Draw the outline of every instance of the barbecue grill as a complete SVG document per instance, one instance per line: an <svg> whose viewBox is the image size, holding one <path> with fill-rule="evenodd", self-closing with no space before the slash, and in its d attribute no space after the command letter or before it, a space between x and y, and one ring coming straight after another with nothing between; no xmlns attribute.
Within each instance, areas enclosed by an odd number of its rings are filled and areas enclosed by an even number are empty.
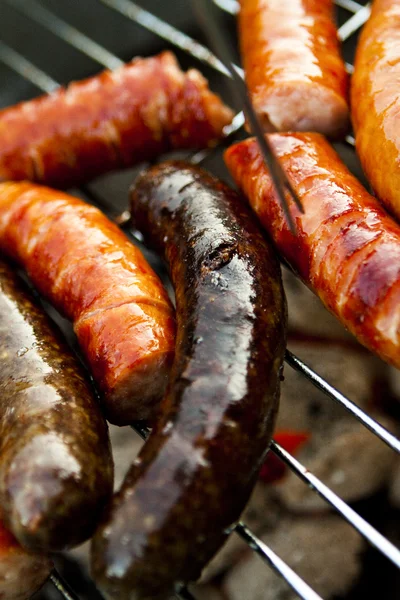
<svg viewBox="0 0 400 600"><path fill-rule="evenodd" d="M34 96L41 92L50 92L63 83L93 74L103 68L114 69L133 56L152 54L165 47L175 50L182 67L196 66L209 78L212 88L227 96L224 81L227 72L224 66L202 41L202 36L195 24L194 16L189 2L142 1L142 7L129 0L87 0L83 3L74 2L64 3L59 0L0 0L0 101L5 106ZM400 550L356 512L279 445L272 441L271 451L348 522L379 552L400 569ZM336 402L395 452L400 453L400 440L314 371L288 349L285 359L288 366L299 372L326 395L326 402ZM127 205L127 187L137 169L121 174L110 175L76 192L84 198L100 207L112 218L117 218ZM276 554L252 533L245 523L239 522L231 533L240 536L266 563L265 568L273 568L304 600L322 600L312 588L312 582L306 583ZM352 0L336 0L341 25L339 31L350 73L356 37L360 28L370 15L368 6ZM220 151L223 145L241 137L244 118L239 111L232 124L225 131L225 138L218 147L191 155L189 159L198 164L207 162L207 168L217 174L222 174ZM236 0L213 0L220 12L219 16L230 34L234 36L234 16L237 10ZM354 138L350 135L337 148L362 178L362 174L354 158ZM79 600L78 596L54 570L49 579L66 600ZM175 592L177 597L189 600L195 597L183 587ZM144 438L148 435L145 427L137 425L136 432ZM156 269L161 267L155 258L144 249ZM118 221L124 227L123 214ZM134 237L135 243L141 244L140 238Z"/></svg>

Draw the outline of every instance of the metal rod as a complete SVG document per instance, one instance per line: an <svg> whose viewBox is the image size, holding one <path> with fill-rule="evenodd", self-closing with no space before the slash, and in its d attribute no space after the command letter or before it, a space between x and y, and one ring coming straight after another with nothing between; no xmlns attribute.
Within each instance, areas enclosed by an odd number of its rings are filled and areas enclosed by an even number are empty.
<svg viewBox="0 0 400 600"><path fill-rule="evenodd" d="M356 31L362 27L368 19L370 15L370 4L361 7L358 11L338 29L338 37L342 42L346 40L353 35Z"/></svg>
<svg viewBox="0 0 400 600"><path fill-rule="evenodd" d="M57 589L61 593L65 600L79 600L79 598L73 591L67 583L55 569L53 569L49 577L49 579Z"/></svg>
<svg viewBox="0 0 400 600"><path fill-rule="evenodd" d="M271 450L301 479L314 491L319 495L339 513L343 516L346 521L377 549L391 561L396 567L400 568L400 550L396 547L358 514L328 487L319 480L316 476L311 473L298 461L290 454L274 441L271 444Z"/></svg>
<svg viewBox="0 0 400 600"><path fill-rule="evenodd" d="M400 454L400 440L397 438L384 427L366 413L356 404L341 393L326 381L317 373L296 356L288 350L286 350L285 361L295 370L301 373L316 387L322 391L335 401L342 406L375 435L385 443L393 450Z"/></svg>
<svg viewBox="0 0 400 600"><path fill-rule="evenodd" d="M24 78L32 83L41 90L45 92L50 93L59 87L59 84L52 78L43 71L36 67L23 56L0 40L0 61L16 72Z"/></svg>
<svg viewBox="0 0 400 600"><path fill-rule="evenodd" d="M30 18L84 54L108 69L115 69L123 65L123 61L74 27L69 24L35 0L4 0L11 6L29 18Z"/></svg>
<svg viewBox="0 0 400 600"><path fill-rule="evenodd" d="M240 523L235 527L235 532L277 573L281 576L298 595L304 600L323 600L320 596L303 580L270 548L263 542L253 534L245 524Z"/></svg>

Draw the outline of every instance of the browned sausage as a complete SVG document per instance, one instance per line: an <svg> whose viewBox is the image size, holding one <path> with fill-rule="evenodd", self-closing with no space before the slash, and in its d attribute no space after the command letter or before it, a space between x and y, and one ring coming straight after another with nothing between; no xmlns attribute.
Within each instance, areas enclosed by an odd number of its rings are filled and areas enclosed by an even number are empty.
<svg viewBox="0 0 400 600"><path fill-rule="evenodd" d="M386 361L400 368L400 228L385 212L379 204L347 169L333 149L323 137L317 134L289 134L270 134L269 140L300 197L305 213L301 215L292 203L291 212L297 227L296 236L289 229L255 139L250 139L229 148L225 155L227 166L240 188L245 192L252 207L274 241L281 255L320 298L327 308L356 336L359 341Z"/></svg>
<svg viewBox="0 0 400 600"><path fill-rule="evenodd" d="M95 77L59 89L51 94L0 111L0 180L17 180L26 179L62 188L75 186L113 169L120 169L157 156L171 149L204 147L212 144L221 137L223 127L231 121L233 114L208 88L206 80L194 68L184 74L171 51L145 59L139 58L113 72L106 71Z"/></svg>
<svg viewBox="0 0 400 600"><path fill-rule="evenodd" d="M80 366L43 313L12 272L4 263L0 262L0 502L2 518L21 544L28 548L44 551L58 550L82 542L92 534L102 511L112 492L113 482L113 465L106 424Z"/></svg>
<svg viewBox="0 0 400 600"><path fill-rule="evenodd" d="M347 102L348 80L344 63L341 57L334 17L333 0L240 0L239 25L239 38L246 79L254 106L266 131L316 131L334 137L344 134L349 124L349 114Z"/></svg>
<svg viewBox="0 0 400 600"><path fill-rule="evenodd" d="M114 501L108 518L95 536L93 548L93 573L103 591L110 597L119 599L138 598L142 600L167 598L177 580L188 581L198 578L202 569L226 538L225 529L237 520L250 494L269 443L278 402L279 380L285 344L286 307L277 259L262 236L250 212L237 194L200 169L180 162L170 162L154 167L141 176L132 192L132 214L135 223L154 247L165 255L176 293L178 327L176 352L169 388L162 405L160 418Z"/></svg>
<svg viewBox="0 0 400 600"><path fill-rule="evenodd" d="M52 561L47 557L42 555L32 554L26 551L18 545L15 539L5 528L0 520L0 600L28 600L43 584L49 575L52 568Z"/></svg>
<svg viewBox="0 0 400 600"><path fill-rule="evenodd" d="M174 349L175 324L173 310L163 286L140 252L117 227L96 208L63 193L29 183L0 183L0 248L24 266L36 287L68 318L72 320L79 343L102 393L107 418L118 425L150 417L164 392Z"/></svg>
<svg viewBox="0 0 400 600"><path fill-rule="evenodd" d="M360 36L357 48L351 92L352 117L355 133L357 150L364 170L378 197L399 220L400 216L400 175L399 171L400 149L400 136L398 132L398 124L400 105L399 83L400 73L400 51L399 36L400 4L395 0L375 0L372 5L372 13Z"/></svg>

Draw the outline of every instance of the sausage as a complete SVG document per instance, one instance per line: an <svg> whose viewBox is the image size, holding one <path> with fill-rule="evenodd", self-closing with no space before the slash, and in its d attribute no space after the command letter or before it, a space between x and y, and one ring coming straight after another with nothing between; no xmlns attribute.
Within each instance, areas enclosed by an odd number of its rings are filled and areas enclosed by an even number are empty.
<svg viewBox="0 0 400 600"><path fill-rule="evenodd" d="M74 197L27 182L0 183L0 249L18 261L27 271L35 286L63 315L72 320L79 344L102 394L105 413L109 421L119 425L150 417L164 392L174 349L175 322L172 306L160 281L140 252L117 227L97 209Z"/></svg>
<svg viewBox="0 0 400 600"><path fill-rule="evenodd" d="M29 553L20 546L0 521L0 600L28 600L44 583L48 577L52 569L52 562L47 556Z"/></svg>
<svg viewBox="0 0 400 600"><path fill-rule="evenodd" d="M246 80L253 104L265 131L316 131L335 138L343 135L349 127L349 113L347 101L348 89L348 78L341 55L334 18L333 0L240 0L239 23L239 39Z"/></svg>
<svg viewBox="0 0 400 600"><path fill-rule="evenodd" d="M43 313L6 264L0 261L0 501L2 517L6 525L24 547L45 552L60 550L84 541L92 534L105 504L112 494L113 480L113 464L106 423L79 364Z"/></svg>
<svg viewBox="0 0 400 600"><path fill-rule="evenodd" d="M95 77L60 88L51 94L0 111L0 180L29 180L60 188L76 186L113 169L120 169L145 160L150 160L171 149L198 148L213 145L221 136L223 127L232 120L233 113L208 89L207 82L197 70L192 69L185 73L181 71L174 55L170 52L164 52L154 57L137 59L113 72L106 71Z"/></svg>
<svg viewBox="0 0 400 600"><path fill-rule="evenodd" d="M356 53L351 89L351 110L356 142L356 148L366 175L378 197L396 217L400 219L400 176L398 166L400 154L400 137L398 133L398 115L400 106L398 81L400 76L400 55L398 23L400 18L400 4L394 0L375 0L372 4L371 17L361 32Z"/></svg>
<svg viewBox="0 0 400 600"><path fill-rule="evenodd" d="M152 168L140 177L130 197L134 223L166 258L175 290L178 322L176 353L169 385L156 425L115 498L110 513L94 538L92 552L92 571L102 590L111 598L159 599L168 597L176 581L188 581L198 578L202 569L226 538L224 530L238 519L250 494L269 444L277 408L281 368L285 344L286 306L278 263L245 205L237 194L200 169L181 162L168 162Z"/></svg>
<svg viewBox="0 0 400 600"><path fill-rule="evenodd" d="M225 154L225 161L238 186L244 191L253 209L273 240L280 254L300 277L319 297L323 303L359 341L386 361L400 368L400 228L347 169L327 141L318 134L270 134L269 140L300 197L305 213L301 214L292 203L290 209L298 231L294 235L289 228L255 140L250 139L229 148Z"/></svg>

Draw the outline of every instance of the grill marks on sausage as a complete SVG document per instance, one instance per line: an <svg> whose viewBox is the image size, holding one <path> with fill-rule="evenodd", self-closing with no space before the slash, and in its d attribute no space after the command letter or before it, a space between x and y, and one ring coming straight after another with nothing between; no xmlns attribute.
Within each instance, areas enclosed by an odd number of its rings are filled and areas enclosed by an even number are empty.
<svg viewBox="0 0 400 600"><path fill-rule="evenodd" d="M105 503L112 493L113 473L111 451L105 422L78 363L53 329L47 319L6 265L0 261L0 503L4 520L21 544L31 549L45 551L60 550L83 541L92 534Z"/></svg>
<svg viewBox="0 0 400 600"><path fill-rule="evenodd" d="M226 152L225 159L233 177L246 194L250 203L282 255L302 278L318 295L323 302L362 343L388 362L400 368L400 310L395 301L400 295L400 228L349 172L329 144L318 134L299 134L270 134L269 139L299 195L305 210L302 216L292 204L291 211L297 225L297 235L293 236L288 227L255 141L249 140L235 145Z"/></svg>
<svg viewBox="0 0 400 600"><path fill-rule="evenodd" d="M38 290L48 298L62 314L73 321L75 333L95 379L103 393L107 419L119 424L151 416L163 394L174 349L174 316L166 291L140 252L114 224L109 221L99 210L63 193L26 183L2 183L0 187L0 248L24 266Z"/></svg>
<svg viewBox="0 0 400 600"><path fill-rule="evenodd" d="M198 168L179 162L168 162L154 167L140 177L132 191L131 213L136 227L144 233L147 241L165 256L175 289L178 321L176 350L169 386L152 433L126 479L93 543L93 572L98 583L108 596L121 599L135 597L156 599L168 597L176 581L188 581L198 578L203 567L226 539L225 529L238 518L249 496L271 436L277 405L285 338L286 310L278 263L249 212L237 194Z"/></svg>
<svg viewBox="0 0 400 600"><path fill-rule="evenodd" d="M174 55L170 52L164 52L157 56L144 59L138 58L113 72L107 71L87 80L72 83L66 89L60 88L51 94L0 111L0 180L31 180L62 188L76 186L113 169L120 169L145 160L149 160L171 149L205 147L214 143L221 137L223 127L231 121L233 114L208 87L206 80L195 70L181 71Z"/></svg>

